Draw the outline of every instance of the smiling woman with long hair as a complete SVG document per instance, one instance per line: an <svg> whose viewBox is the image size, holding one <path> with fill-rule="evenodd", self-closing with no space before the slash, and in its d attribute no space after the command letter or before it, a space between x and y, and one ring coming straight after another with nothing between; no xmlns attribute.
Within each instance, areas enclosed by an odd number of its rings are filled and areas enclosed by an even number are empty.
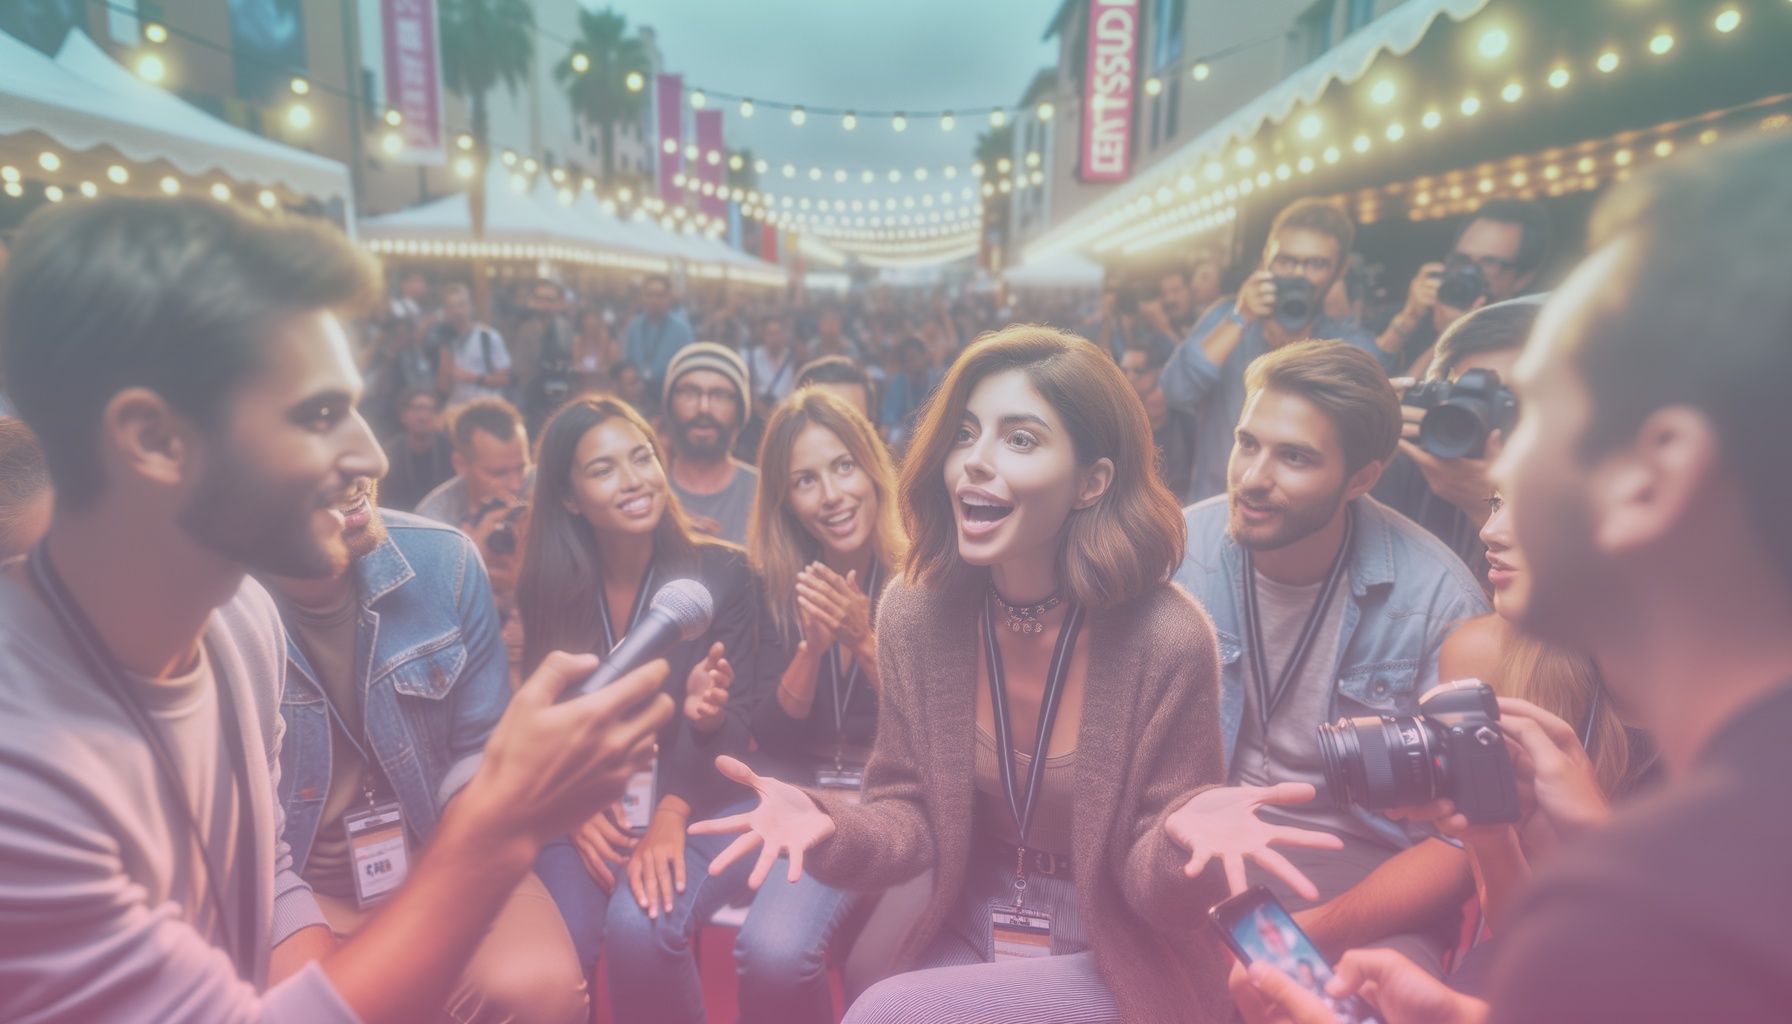
<svg viewBox="0 0 1792 1024"><path fill-rule="evenodd" d="M902 473L902 515L913 541L902 577L887 586L877 618L881 696L877 732L861 795L800 789L726 760L722 771L757 792L752 811L692 827L698 835L742 833L711 870L726 871L759 847L754 884L766 879L781 854L790 862L773 886L802 878L805 867L830 885L879 890L934 868L933 890L899 957L918 971L874 985L852 1008L852 1021L1048 1019L1077 1022L1224 1020L1232 1013L1223 982L1226 956L1205 925L1206 909L1226 895L1226 878L1186 845L1230 858L1264 855L1265 828L1251 813L1263 796L1222 789L1216 640L1205 615L1168 577L1182 556L1183 530L1177 503L1155 476L1147 415L1117 367L1089 342L1048 328L1016 325L967 348L923 413Z"/></svg>
<svg viewBox="0 0 1792 1024"><path fill-rule="evenodd" d="M786 782L857 794L876 728L880 681L874 628L882 586L899 572L908 546L899 518L895 469L874 428L858 409L825 389L805 386L780 405L769 421L760 449L761 484L749 529L750 553L763 587L753 724L756 769ZM822 1024L833 1019L824 961L836 930L861 902L856 895L805 876L795 884L768 886L759 892L735 945L740 977L740 1019L747 1024ZM745 870L726 876L747 896Z"/></svg>
<svg viewBox="0 0 1792 1024"><path fill-rule="evenodd" d="M657 768L630 784L629 799L596 815L573 835L545 850L538 870L562 910L586 971L592 970L606 928L652 932L684 897L686 877L704 872L715 844L685 843L685 824L692 814L712 814L734 795L720 788L711 762L718 753L743 753L748 745L749 693L729 698L734 673L751 678L758 612L751 571L741 548L697 537L689 527L666 478L661 452L651 428L631 406L609 396L590 396L573 401L556 412L544 429L518 588L518 604L525 633L524 664L530 670L551 650L606 652L632 628L659 587L676 578L699 580L713 595L716 619L707 634L672 649L666 689L684 710L660 734ZM611 985L620 1016L635 1020L645 1003ZM651 945L651 936L628 935L621 946Z"/></svg>

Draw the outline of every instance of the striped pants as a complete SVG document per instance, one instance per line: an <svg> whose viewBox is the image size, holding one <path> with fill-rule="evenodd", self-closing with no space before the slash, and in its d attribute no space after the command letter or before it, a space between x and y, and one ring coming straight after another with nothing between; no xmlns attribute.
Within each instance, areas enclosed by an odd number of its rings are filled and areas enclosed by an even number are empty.
<svg viewBox="0 0 1792 1024"><path fill-rule="evenodd" d="M1012 900L1013 858L975 854L956 910L921 958L919 969L872 985L850 1008L844 1024L1121 1024L1122 1018L1105 981L1101 978L1080 921L1073 881L1036 875L1029 878L1026 906L1050 912L1053 925L1051 957L994 961L991 906L1006 906Z"/></svg>

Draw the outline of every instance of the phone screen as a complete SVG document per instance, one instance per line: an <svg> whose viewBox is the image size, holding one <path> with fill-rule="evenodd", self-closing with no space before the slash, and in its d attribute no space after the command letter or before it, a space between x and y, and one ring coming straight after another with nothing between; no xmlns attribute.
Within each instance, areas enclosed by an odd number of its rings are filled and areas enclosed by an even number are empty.
<svg viewBox="0 0 1792 1024"><path fill-rule="evenodd" d="M1276 967L1314 994L1346 1024L1380 1024L1369 1005L1356 995L1340 999L1326 993L1325 986L1334 975L1330 964L1305 935L1272 893L1262 886L1257 886L1214 907L1210 912L1211 919L1235 954L1246 964L1264 962Z"/></svg>

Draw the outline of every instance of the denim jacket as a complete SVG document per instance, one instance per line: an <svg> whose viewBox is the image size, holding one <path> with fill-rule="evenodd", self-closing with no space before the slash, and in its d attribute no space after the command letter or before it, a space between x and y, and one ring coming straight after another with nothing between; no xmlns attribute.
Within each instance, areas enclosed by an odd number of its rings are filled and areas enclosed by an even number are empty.
<svg viewBox="0 0 1792 1024"><path fill-rule="evenodd" d="M1426 530L1367 496L1354 501L1355 533L1349 560L1349 599L1344 611L1339 657L1332 674L1337 681L1327 718L1415 713L1418 697L1437 683L1437 660L1443 641L1460 622L1491 610L1485 595L1460 559ZM1217 631L1221 664L1221 727L1229 773L1246 706L1247 660L1243 657L1242 602L1242 552L1228 532L1228 499L1222 494L1185 509L1188 546L1174 579L1206 607ZM1379 815L1356 808L1353 813L1399 848L1409 845L1411 833Z"/></svg>
<svg viewBox="0 0 1792 1024"><path fill-rule="evenodd" d="M413 515L382 509L389 536L379 546L350 566L360 599L354 668L361 689L368 759L376 759L391 781L413 839L427 843L446 803L476 772L485 743L509 700L508 655L501 636L487 574L472 542L456 530ZM285 832L296 868L303 870L317 834L331 773L331 712L323 690L302 649L288 636L289 672L281 707L286 733L281 752L280 799L286 815Z"/></svg>

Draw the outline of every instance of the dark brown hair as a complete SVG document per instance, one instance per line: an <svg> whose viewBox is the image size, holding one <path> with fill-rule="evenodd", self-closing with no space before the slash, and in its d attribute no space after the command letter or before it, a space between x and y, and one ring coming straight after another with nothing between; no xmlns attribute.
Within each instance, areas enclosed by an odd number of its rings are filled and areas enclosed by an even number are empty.
<svg viewBox="0 0 1792 1024"><path fill-rule="evenodd" d="M1786 510L1792 506L1792 465L1785 440L1792 435L1792 404L1784 394L1792 375L1792 294L1782 260L1792 232L1792 140L1781 135L1716 146L1661 165L1614 191L1597 209L1590 234L1592 249L1623 243L1619 266L1578 322L1569 350L1591 402L1590 419L1578 449L1588 463L1630 443L1649 415L1673 405L1694 408L1711 422L1721 441L1723 456L1747 501L1758 536L1787 578L1792 581L1792 531L1785 526Z"/></svg>
<svg viewBox="0 0 1792 1024"><path fill-rule="evenodd" d="M1265 388L1302 397L1323 411L1336 427L1350 475L1372 462L1387 461L1396 449L1403 423L1399 399L1380 364L1368 352L1339 341L1305 341L1282 347L1258 357L1245 370L1246 399Z"/></svg>
<svg viewBox="0 0 1792 1024"><path fill-rule="evenodd" d="M50 481L41 449L31 431L20 418L0 416L0 560L22 552L14 535L20 520L27 508L49 489Z"/></svg>
<svg viewBox="0 0 1792 1024"><path fill-rule="evenodd" d="M605 629L599 616L598 593L604 581L596 533L588 520L567 510L566 504L572 493L572 471L578 445L590 430L612 418L621 418L640 431L663 467L666 461L657 436L645 419L625 402L608 395L586 395L559 408L544 428L517 586L517 602L525 633L523 671L533 671L551 650L585 653L600 648ZM651 535L656 562L670 565L688 565L697 545L688 522L668 479L665 512Z"/></svg>
<svg viewBox="0 0 1792 1024"><path fill-rule="evenodd" d="M10 396L40 442L62 509L86 507L105 493L104 465L98 455L98 426L105 406L118 392L134 387L150 389L205 431L222 430L236 387L262 367L266 348L282 321L323 310L357 311L378 301L383 292L378 266L333 227L318 221L264 217L208 198L112 197L43 207L29 217L17 237L0 300L0 359Z"/></svg>
<svg viewBox="0 0 1792 1024"><path fill-rule="evenodd" d="M1274 245L1281 232L1292 229L1309 230L1324 234L1337 240L1339 251L1337 270L1341 271L1354 245L1355 227L1349 216L1335 203L1317 198L1302 198L1285 207L1277 216L1272 224L1266 243L1266 255L1269 247Z"/></svg>
<svg viewBox="0 0 1792 1024"><path fill-rule="evenodd" d="M986 376L1018 369L1065 423L1079 464L1087 467L1105 456L1114 464L1113 482L1092 507L1072 512L1062 531L1058 562L1058 579L1075 601L1092 608L1110 608L1127 603L1169 578L1182 559L1185 529L1178 503L1157 475L1149 420L1142 404L1110 357L1083 338L1042 325L1016 325L979 337L955 362L922 413L901 471L902 518L912 544L904 574L910 582L934 588L952 584L971 569L959 556L953 499L944 482L944 467L972 391Z"/></svg>
<svg viewBox="0 0 1792 1024"><path fill-rule="evenodd" d="M474 431L486 433L497 441L505 442L524 434L524 425L520 412L509 402L501 398L486 397L471 400L450 410L448 431L455 449L464 457L471 456Z"/></svg>

